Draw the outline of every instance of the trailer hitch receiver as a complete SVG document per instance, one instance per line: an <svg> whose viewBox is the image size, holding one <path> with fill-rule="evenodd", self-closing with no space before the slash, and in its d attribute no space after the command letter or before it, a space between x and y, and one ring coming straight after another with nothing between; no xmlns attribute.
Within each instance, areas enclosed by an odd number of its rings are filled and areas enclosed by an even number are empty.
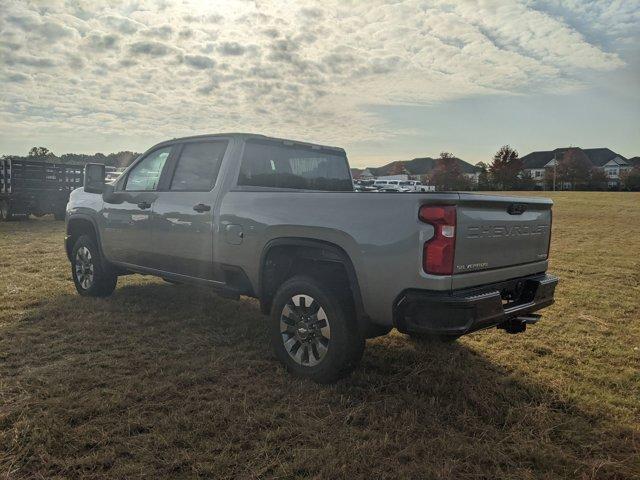
<svg viewBox="0 0 640 480"><path fill-rule="evenodd" d="M504 322L497 325L497 328L505 330L508 334L515 334L525 332L528 324L534 324L538 322L542 315L536 314L525 314L518 317L512 318Z"/></svg>

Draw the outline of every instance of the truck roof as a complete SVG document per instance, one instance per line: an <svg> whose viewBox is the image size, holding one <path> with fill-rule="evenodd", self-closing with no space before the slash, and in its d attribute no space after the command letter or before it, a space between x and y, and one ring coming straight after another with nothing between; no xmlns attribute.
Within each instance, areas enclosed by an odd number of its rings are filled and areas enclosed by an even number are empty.
<svg viewBox="0 0 640 480"><path fill-rule="evenodd" d="M161 142L154 146L153 148L165 144L172 143L177 141L212 138L223 137L227 138L232 137L245 139L258 139L269 140L292 144L318 148L334 150L343 153L345 153L344 149L340 147L331 146L302 141L268 136L260 134L237 132L231 132L227 133L218 133L206 134L182 137L175 138Z"/></svg>

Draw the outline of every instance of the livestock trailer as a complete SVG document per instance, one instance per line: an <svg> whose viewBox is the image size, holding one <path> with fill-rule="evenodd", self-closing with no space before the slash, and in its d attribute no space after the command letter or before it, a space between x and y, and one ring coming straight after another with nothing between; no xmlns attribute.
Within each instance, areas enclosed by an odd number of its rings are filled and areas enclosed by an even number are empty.
<svg viewBox="0 0 640 480"><path fill-rule="evenodd" d="M83 185L84 165L76 165L10 158L0 159L0 220L7 220L21 216L26 217L31 214L38 216L52 213L59 220L64 219L66 206L71 191Z"/></svg>

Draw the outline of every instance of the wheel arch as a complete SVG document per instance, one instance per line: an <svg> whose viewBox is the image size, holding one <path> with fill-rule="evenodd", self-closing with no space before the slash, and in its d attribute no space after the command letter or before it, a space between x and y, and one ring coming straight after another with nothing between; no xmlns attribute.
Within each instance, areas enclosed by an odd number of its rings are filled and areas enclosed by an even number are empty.
<svg viewBox="0 0 640 480"><path fill-rule="evenodd" d="M81 215L75 215L68 220L66 227L66 234L65 249L70 262L73 248L76 240L82 235L87 234L93 236L100 251L102 258L104 258L98 230L95 220L88 216L80 214Z"/></svg>
<svg viewBox="0 0 640 480"><path fill-rule="evenodd" d="M281 237L270 240L263 249L260 260L258 295L263 312L268 313L276 289L280 285L295 273L290 271L280 273L275 280L270 277L274 266L269 264L273 261L275 255L280 254L289 258L301 259L326 264L334 264L341 265L345 272L359 324L369 323L364 307L359 283L353 263L346 251L336 244L322 240L299 237Z"/></svg>

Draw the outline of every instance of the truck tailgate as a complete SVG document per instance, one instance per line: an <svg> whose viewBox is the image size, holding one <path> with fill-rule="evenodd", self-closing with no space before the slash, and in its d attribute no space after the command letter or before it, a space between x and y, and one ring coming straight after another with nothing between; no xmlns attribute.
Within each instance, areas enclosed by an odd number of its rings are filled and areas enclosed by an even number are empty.
<svg viewBox="0 0 640 480"><path fill-rule="evenodd" d="M552 218L551 213L552 201L548 199L515 197L489 196L470 194L461 194L457 210L457 227L453 275L460 275L473 272L497 269L547 260Z"/></svg>

